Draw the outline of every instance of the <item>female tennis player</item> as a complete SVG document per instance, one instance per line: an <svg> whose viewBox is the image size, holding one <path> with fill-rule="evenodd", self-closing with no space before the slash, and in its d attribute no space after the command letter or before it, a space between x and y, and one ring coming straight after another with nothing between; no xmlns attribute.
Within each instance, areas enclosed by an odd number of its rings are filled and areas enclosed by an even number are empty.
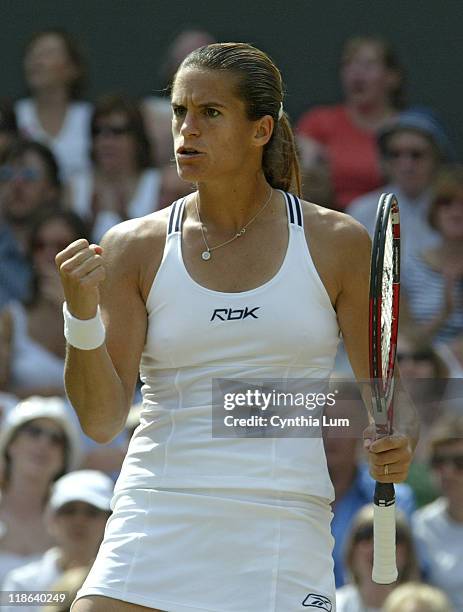
<svg viewBox="0 0 463 612"><path fill-rule="evenodd" d="M283 106L281 73L264 53L247 44L223 43L200 48L185 58L174 78L172 93L172 125L177 166L182 179L196 183L198 191L145 218L127 221L110 230L99 247L78 239L56 257L65 292L65 333L68 343L65 377L66 388L85 432L99 442L106 442L123 430L139 369L143 383L143 410L115 489L112 514L97 559L72 608L73 612L156 610L160 612L284 612L309 609L335 610L330 505L333 495L321 438L251 438L211 436L212 379L327 378L332 368L340 329L356 376L368 379L368 292L370 243L366 230L346 216L300 200L287 192L298 189L298 166L292 133ZM398 482L406 478L413 442L407 434L395 435L372 443L369 454L372 475L379 481Z"/></svg>

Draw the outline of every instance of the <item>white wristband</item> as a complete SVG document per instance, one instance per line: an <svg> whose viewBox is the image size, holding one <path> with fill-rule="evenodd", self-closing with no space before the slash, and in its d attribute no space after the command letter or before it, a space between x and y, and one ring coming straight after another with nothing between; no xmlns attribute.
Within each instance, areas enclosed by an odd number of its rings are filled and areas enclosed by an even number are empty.
<svg viewBox="0 0 463 612"><path fill-rule="evenodd" d="M92 350L101 346L105 340L105 328L101 316L100 307L98 306L96 316L90 319L83 320L75 317L69 312L66 301L63 304L64 328L64 336L69 345L82 350Z"/></svg>

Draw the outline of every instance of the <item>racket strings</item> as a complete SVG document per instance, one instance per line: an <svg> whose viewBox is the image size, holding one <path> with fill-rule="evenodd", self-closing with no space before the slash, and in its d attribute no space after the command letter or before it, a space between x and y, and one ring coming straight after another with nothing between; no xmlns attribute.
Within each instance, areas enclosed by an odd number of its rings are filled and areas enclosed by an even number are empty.
<svg viewBox="0 0 463 612"><path fill-rule="evenodd" d="M394 264L393 237L393 229L391 216L389 214L386 231L385 239L382 284L381 293L382 291L381 318L381 360L383 380L387 381L390 365L390 355L391 341L393 322L393 268Z"/></svg>

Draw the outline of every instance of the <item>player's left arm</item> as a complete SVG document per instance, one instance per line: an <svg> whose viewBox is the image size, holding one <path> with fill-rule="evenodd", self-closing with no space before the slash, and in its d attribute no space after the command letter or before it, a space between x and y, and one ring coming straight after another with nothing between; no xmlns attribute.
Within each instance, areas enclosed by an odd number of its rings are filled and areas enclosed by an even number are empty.
<svg viewBox="0 0 463 612"><path fill-rule="evenodd" d="M335 306L339 325L342 333L346 351L357 381L367 381L370 375L369 368L369 292L371 241L367 232L359 223L347 218L345 223L338 231L339 237L335 240L339 250L339 291ZM400 375L396 366L394 402L394 433L390 436L375 440L375 431L371 410L371 394L369 385L363 385L362 394L368 412L370 424L365 433L365 445L367 452L371 476L381 482L400 482L406 479L418 437L418 421L415 408L400 383ZM387 463L389 473L386 477L384 474L384 467Z"/></svg>

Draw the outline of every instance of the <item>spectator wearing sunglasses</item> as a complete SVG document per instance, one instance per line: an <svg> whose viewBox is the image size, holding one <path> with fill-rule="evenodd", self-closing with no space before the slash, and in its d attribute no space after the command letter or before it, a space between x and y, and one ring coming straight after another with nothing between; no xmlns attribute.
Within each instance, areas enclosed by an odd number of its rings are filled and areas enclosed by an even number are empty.
<svg viewBox="0 0 463 612"><path fill-rule="evenodd" d="M429 460L441 494L437 500L416 511L412 518L413 529L418 546L418 554L428 582L442 589L449 597L456 610L463 610L463 582L462 577L463 555L463 415L446 415L436 424L429 442Z"/></svg>
<svg viewBox="0 0 463 612"><path fill-rule="evenodd" d="M410 259L408 266L402 272L402 292L401 315L405 325L433 344L448 344L456 341L463 336L463 167L459 166L445 170L437 180L428 215L430 226L435 229L440 239L437 245L420 251Z"/></svg>
<svg viewBox="0 0 463 612"><path fill-rule="evenodd" d="M16 405L8 414L3 423L0 432L0 456L3 462L0 507L0 584L7 572L40 556L52 546L52 539L46 528L45 509L49 497L50 487L56 479L79 465L81 456L80 434L72 415L61 398L55 397L47 398L33 396Z"/></svg>
<svg viewBox="0 0 463 612"><path fill-rule="evenodd" d="M35 220L29 237L28 256L33 272L29 299L25 302L11 301L0 313L0 321L6 319L10 320L10 352L2 357L6 363L3 369L9 372L3 389L21 398L34 394L45 395L64 395L63 373L64 369L65 343L62 331L62 304L64 299L58 272L54 262L54 256L72 241L87 237L87 229L84 223L76 214L69 211L48 210Z"/></svg>
<svg viewBox="0 0 463 612"><path fill-rule="evenodd" d="M375 190L352 201L346 211L359 221L373 234L378 200L381 194L387 192L395 193L399 201L401 221L402 255L402 264L407 265L409 255L430 245L436 244L439 238L435 230L428 223L428 214L431 202L432 190L437 174L443 163L453 158L453 149L443 127L435 116L429 111L417 109L403 112L379 132L378 143L387 183Z"/></svg>
<svg viewBox="0 0 463 612"><path fill-rule="evenodd" d="M32 221L37 214L45 209L56 207L60 196L61 185L58 175L58 166L52 153L45 146L33 141L17 141L8 149L0 166L0 308L11 299L25 299L28 293L31 271L26 253L28 239Z"/></svg>
<svg viewBox="0 0 463 612"><path fill-rule="evenodd" d="M37 560L15 569L8 573L2 585L3 591L27 591L33 586L35 590L48 591L63 574L71 568L89 566L95 557L103 537L104 529L110 514L110 503L113 492L113 481L104 473L94 470L77 470L64 475L54 483L46 513L49 532L56 544ZM26 608L30 612L38 612L41 606L31 606ZM15 608L7 606L3 612L14 612Z"/></svg>
<svg viewBox="0 0 463 612"><path fill-rule="evenodd" d="M347 572L350 577L350 582L336 591L336 612L379 612L386 597L394 590L396 586L419 578L419 573L412 534L406 518L399 510L396 516L396 544L398 577L397 582L387 585L380 585L372 582L373 552L373 505L369 504L361 508L354 518L352 527L345 548L345 561Z"/></svg>
<svg viewBox="0 0 463 612"><path fill-rule="evenodd" d="M71 208L86 220L90 224L92 240L98 242L108 229L119 222L132 218L146 215L158 209L161 184L161 172L152 166L150 146L145 130L141 113L136 104L125 98L115 95L102 97L97 103L91 121L91 134L93 169L72 178L68 196Z"/></svg>

